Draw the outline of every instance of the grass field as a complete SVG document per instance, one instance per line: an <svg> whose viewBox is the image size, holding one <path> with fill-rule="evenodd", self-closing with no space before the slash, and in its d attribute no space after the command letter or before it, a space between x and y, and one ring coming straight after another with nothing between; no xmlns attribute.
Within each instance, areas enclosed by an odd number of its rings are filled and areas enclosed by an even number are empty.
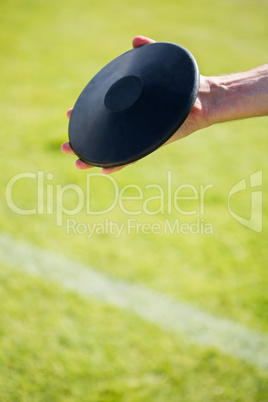
<svg viewBox="0 0 268 402"><path fill-rule="evenodd" d="M75 158L60 153L60 144L67 139L68 123L65 115L87 82L105 64L131 47L132 38L139 33L161 41L176 42L186 47L194 54L203 75L217 75L246 70L267 62L268 6L264 0L216 1L151 1L64 1L2 0L0 4L0 27L1 83L0 106L1 165L0 236L8 234L14 247L15 266L0 257L0 401L91 401L184 402L223 401L264 402L268 400L268 369L223 352L214 346L197 344L178 331L167 331L139 316L65 288L58 283L28 273L22 269L23 257L16 250L16 241L23 241L31 247L89 267L110 278L141 286L190 305L216 318L230 320L255 333L266 335L268 344L267 248L268 222L268 162L267 157L268 135L268 117L250 119L213 126L175 144L160 150L109 178L99 175L99 170L79 171L74 167ZM250 176L257 171L262 178L262 186L257 188L263 199L262 215L257 211L257 221L262 224L262 231L253 230L238 222L228 209L228 194L237 182L246 179L247 189L233 196L230 203L232 213L249 220L251 216ZM176 203L173 198L178 188L182 197L193 197ZM178 222L181 230L168 230ZM120 227L123 231L118 235L114 229Z"/></svg>

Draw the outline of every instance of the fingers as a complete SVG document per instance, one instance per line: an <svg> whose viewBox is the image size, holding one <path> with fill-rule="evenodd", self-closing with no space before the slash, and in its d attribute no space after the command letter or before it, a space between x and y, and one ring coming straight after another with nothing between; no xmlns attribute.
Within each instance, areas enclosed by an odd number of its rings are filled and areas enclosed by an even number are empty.
<svg viewBox="0 0 268 402"><path fill-rule="evenodd" d="M72 149L70 143L68 142L66 142L61 145L61 151L64 153L71 155L76 155ZM93 166L90 165L83 162L83 161L79 159L77 160L76 161L76 167L81 170L92 168ZM70 108L66 113L68 118L70 118L73 108Z"/></svg>
<svg viewBox="0 0 268 402"><path fill-rule="evenodd" d="M149 43L155 43L155 41L149 38L148 38L140 35L135 37L134 38L132 42L133 47L135 48Z"/></svg>
<svg viewBox="0 0 268 402"><path fill-rule="evenodd" d="M72 149L69 142L66 142L62 144L61 147L62 152L68 154L75 155L75 154Z"/></svg>
<svg viewBox="0 0 268 402"><path fill-rule="evenodd" d="M76 155L75 154L72 149L69 142L66 142L62 144L61 148L62 152L67 154L74 155ZM94 166L87 164L81 160L79 159L77 159L75 164L78 169L83 170L93 168ZM104 168L102 169L102 173L107 175L118 171L124 168L126 166L118 166L120 167L108 168Z"/></svg>
<svg viewBox="0 0 268 402"><path fill-rule="evenodd" d="M76 160L76 164L75 162L77 168L81 170L89 169L94 167L94 166L87 164L81 160L80 159Z"/></svg>
<svg viewBox="0 0 268 402"><path fill-rule="evenodd" d="M68 109L67 114L66 112L67 118L70 118L73 108L69 108L71 109Z"/></svg>
<svg viewBox="0 0 268 402"><path fill-rule="evenodd" d="M69 142L66 142L62 144L61 147L62 152L67 154L74 155L76 155L75 154L72 149ZM82 160L78 159L76 162L76 167L81 170L86 169L87 169L94 167L90 165L83 162Z"/></svg>

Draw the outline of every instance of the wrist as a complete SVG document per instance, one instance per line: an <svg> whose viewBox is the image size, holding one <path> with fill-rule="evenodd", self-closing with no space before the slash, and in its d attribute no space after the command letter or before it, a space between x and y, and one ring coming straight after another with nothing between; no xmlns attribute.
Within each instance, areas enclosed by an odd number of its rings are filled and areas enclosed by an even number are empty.
<svg viewBox="0 0 268 402"><path fill-rule="evenodd" d="M207 93L208 101L208 125L210 125L221 122L256 116L263 116L268 114L268 64L242 73L232 74L227 76L213 77L207 77L207 83L209 90Z"/></svg>

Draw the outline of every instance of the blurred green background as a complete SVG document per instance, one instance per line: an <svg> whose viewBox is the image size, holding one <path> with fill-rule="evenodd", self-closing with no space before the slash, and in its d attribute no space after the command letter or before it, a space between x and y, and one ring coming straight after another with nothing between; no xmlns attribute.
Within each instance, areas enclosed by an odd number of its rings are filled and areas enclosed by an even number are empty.
<svg viewBox="0 0 268 402"><path fill-rule="evenodd" d="M84 208L73 216L63 215L62 225L57 225L57 206L62 201L57 192L69 184L79 186L87 194L87 178L100 170L80 171L74 165L75 158L60 153L60 144L67 140L68 122L65 115L89 80L108 62L130 48L133 37L139 34L158 40L178 43L189 49L195 57L202 75L218 75L246 70L267 62L268 4L265 0L187 1L85 1L2 0L0 4L0 21L1 91L0 95L1 175L0 223L1 232L94 268L107 275L143 285L179 300L183 299L218 317L231 319L253 330L268 333L267 264L268 201L267 117L250 119L213 126L156 152L113 176L113 182L120 189L133 184L142 190L145 200L157 195L156 186L162 187L167 198L167 176L172 175L172 193L181 185L189 185L199 191L200 186L209 186L201 212L199 201L185 200L180 204L184 211L197 211L191 215L180 214L174 206L170 212L166 202L163 211L153 214L159 207L158 200L148 202L149 214L140 200L124 201L125 211L117 203L111 211L92 216ZM166 333L134 316L67 291L57 285L46 282L0 263L0 397L2 401L268 401L268 372L226 355L212 348L200 348L178 334ZM213 234L153 233L123 232L117 239L110 233L95 233L88 239L87 234L68 232L68 221L71 217L78 223L102 223L107 219L120 225L133 218L139 223L164 225L166 220L190 224L199 221L213 225ZM263 215L261 233L251 230L237 222L228 210L228 193L234 185L257 171L262 171ZM38 174L44 177L44 214L21 215L12 211L5 198L6 187L15 174ZM114 196L114 184L106 177L94 176L88 197L92 209L101 211L111 204ZM37 208L37 180L23 178L14 185L13 200L20 209ZM250 188L232 198L231 208L235 213L250 219ZM65 209L74 209L78 203L75 191L66 191L62 197ZM134 187L125 190L124 196L137 196ZM51 215L45 210L50 201ZM137 216L129 214L142 210Z"/></svg>

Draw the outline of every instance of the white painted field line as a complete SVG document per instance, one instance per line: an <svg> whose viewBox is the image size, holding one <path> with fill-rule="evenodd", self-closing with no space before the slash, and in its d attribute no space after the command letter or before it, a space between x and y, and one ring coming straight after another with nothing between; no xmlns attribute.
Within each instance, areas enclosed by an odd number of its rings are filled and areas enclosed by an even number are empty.
<svg viewBox="0 0 268 402"><path fill-rule="evenodd" d="M157 324L160 328L178 332L195 344L216 348L220 351L233 357L242 359L261 368L268 369L268 335L256 331L250 330L243 326L230 320L215 317L188 303L174 299L143 286L112 278L106 275L102 274L91 268L59 256L35 246L17 240L6 234L0 234L0 261L6 265L60 284L66 288L88 297L92 298L135 314L149 322Z"/></svg>

